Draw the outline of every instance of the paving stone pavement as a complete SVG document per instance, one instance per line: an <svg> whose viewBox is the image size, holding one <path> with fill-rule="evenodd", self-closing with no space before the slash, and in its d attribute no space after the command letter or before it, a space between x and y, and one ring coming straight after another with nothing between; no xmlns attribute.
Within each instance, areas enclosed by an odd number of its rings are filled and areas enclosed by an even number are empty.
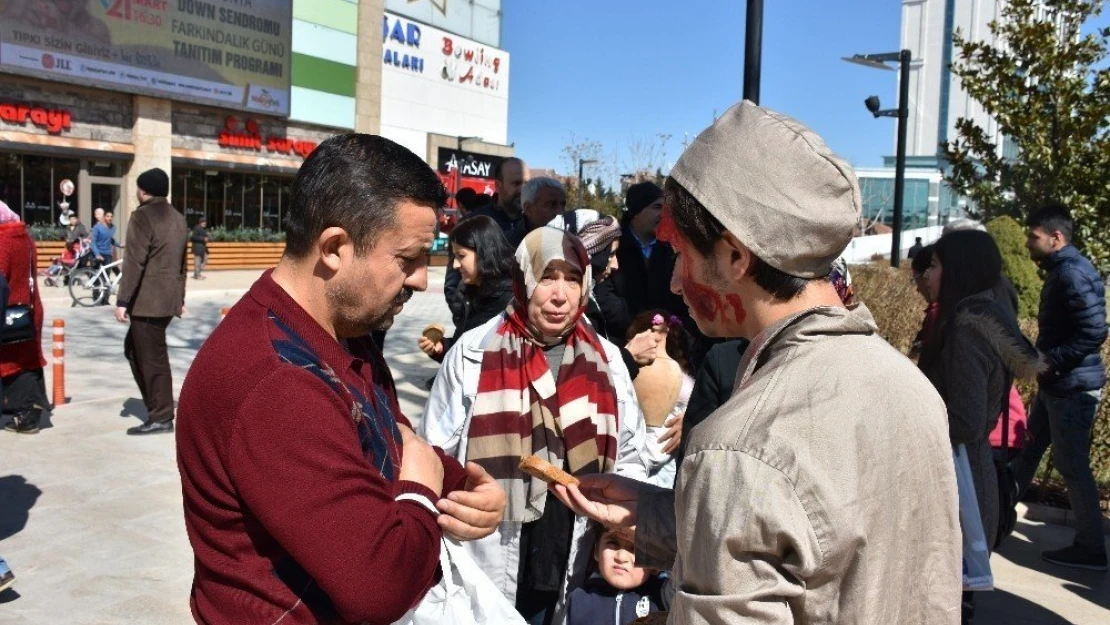
<svg viewBox="0 0 1110 625"><path fill-rule="evenodd" d="M126 327L115 322L110 308L72 309L64 293L45 290L48 328L55 317L67 320L67 404L58 407L41 435L23 437L0 431L0 553L17 573L15 588L0 594L0 625L78 624L83 625L172 625L192 623L187 602L192 575L192 555L185 534L172 436L128 437L123 431L146 417L121 349ZM1104 625L1110 622L1110 581L1105 574L1072 572L1040 562L1039 551L1063 544L1072 534L1064 527L1024 522L993 561L1000 590L980 594L976 624L1059 624ZM427 323L440 322L450 328L450 317L442 298L443 269L432 269L428 292L415 294L387 336L386 356L396 379L402 407L410 418L419 419L427 393L422 385L438 367L415 348L415 338ZM221 308L233 304L260 272L210 272L207 282L189 282L188 316L171 324L168 335L175 385L179 389L193 356L219 320Z"/></svg>

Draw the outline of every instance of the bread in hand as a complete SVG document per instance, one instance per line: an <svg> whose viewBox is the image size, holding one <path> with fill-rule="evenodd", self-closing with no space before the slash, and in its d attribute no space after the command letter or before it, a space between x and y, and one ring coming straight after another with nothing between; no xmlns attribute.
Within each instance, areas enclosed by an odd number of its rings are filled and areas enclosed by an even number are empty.
<svg viewBox="0 0 1110 625"><path fill-rule="evenodd" d="M547 483L556 483L566 486L579 483L578 479L568 473L546 461L534 455L530 455L521 458L519 465L520 469L527 474L540 479Z"/></svg>
<svg viewBox="0 0 1110 625"><path fill-rule="evenodd" d="M422 335L434 344L440 343L444 338L446 331L444 326L438 323L435 323L428 326L423 330Z"/></svg>

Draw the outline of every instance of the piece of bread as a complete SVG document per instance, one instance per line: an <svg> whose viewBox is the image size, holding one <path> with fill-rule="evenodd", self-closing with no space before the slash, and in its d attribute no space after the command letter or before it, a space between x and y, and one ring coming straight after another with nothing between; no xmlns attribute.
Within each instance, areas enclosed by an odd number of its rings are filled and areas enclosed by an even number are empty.
<svg viewBox="0 0 1110 625"><path fill-rule="evenodd" d="M534 455L530 455L521 458L519 465L520 469L527 474L540 479L547 483L556 483L566 486L579 483L578 479L546 461Z"/></svg>
<svg viewBox="0 0 1110 625"><path fill-rule="evenodd" d="M445 327L437 322L428 326L423 330L422 335L434 344L439 343L442 341L446 333Z"/></svg>
<svg viewBox="0 0 1110 625"><path fill-rule="evenodd" d="M668 612L656 612L640 618L632 622L630 625L667 625L668 621Z"/></svg>

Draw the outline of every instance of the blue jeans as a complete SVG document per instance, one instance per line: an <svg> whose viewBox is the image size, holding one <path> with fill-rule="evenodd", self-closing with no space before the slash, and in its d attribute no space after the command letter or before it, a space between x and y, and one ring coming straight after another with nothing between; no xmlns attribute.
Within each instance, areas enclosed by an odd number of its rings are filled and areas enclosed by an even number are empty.
<svg viewBox="0 0 1110 625"><path fill-rule="evenodd" d="M1091 469L1090 454L1093 427L1102 391L1097 390L1059 397L1039 392L1034 402L1028 422L1028 431L1031 441L1011 465L1020 492L1024 492L1030 484L1047 447L1052 443L1054 465L1065 481L1071 507L1076 519L1077 531L1074 544L1093 553L1105 553L1101 513L1099 507L1099 492Z"/></svg>

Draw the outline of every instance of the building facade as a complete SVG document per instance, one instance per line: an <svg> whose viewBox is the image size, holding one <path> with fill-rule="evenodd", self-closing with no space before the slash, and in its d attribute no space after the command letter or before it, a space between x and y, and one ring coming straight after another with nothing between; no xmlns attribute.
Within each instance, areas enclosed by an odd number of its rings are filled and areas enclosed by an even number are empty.
<svg viewBox="0 0 1110 625"><path fill-rule="evenodd" d="M905 192L904 215L907 228L942 224L964 215L967 201L955 194L943 179L944 166L943 145L955 137L957 121L961 118L972 119L983 128L1003 152L1012 148L999 130L997 122L967 94L949 68L958 55L952 40L957 31L965 38L995 44L995 39L989 28L991 22L1000 18L1003 0L902 0L901 49L910 50L912 59L909 75L909 117L907 121L907 176ZM896 126L892 126L891 154L884 156L884 168L858 170L864 201L864 219L891 223L893 210L893 183L897 134Z"/></svg>
<svg viewBox="0 0 1110 625"><path fill-rule="evenodd" d="M438 168L442 148L458 148L458 136L483 138L463 142L468 151L506 155L507 111L508 56L495 47L500 40L500 1L492 11L481 1L465 16L471 31L494 43L480 43L431 25L443 0L402 0L401 8L427 17L429 24L408 18L402 32L428 32L427 39L415 41L428 76L392 64L393 53L383 47L386 0L197 0L186 3L127 4L90 1L66 14L25 11L26 2L0 6L0 198L32 225L57 224L67 209L90 225L94 207L113 211L122 236L130 213L137 208L135 180L150 167L164 168L171 176L171 199L191 225L204 215L214 227L279 229L295 172L314 147L333 134L353 131L381 134L406 145ZM451 60L452 79L471 76L456 86L440 76ZM452 40L451 54L434 55L448 40Z"/></svg>
<svg viewBox="0 0 1110 625"><path fill-rule="evenodd" d="M953 34L959 31L964 38L996 44L988 24L1000 17L1002 0L903 0L901 36L902 48L910 50L913 58L909 80L910 101L907 140L907 158L915 168L941 169L942 145L955 137L957 119L968 117L984 128L999 145L1003 143L997 124L963 89L949 67L959 54L953 43Z"/></svg>
<svg viewBox="0 0 1110 625"><path fill-rule="evenodd" d="M510 55L501 48L501 0L475 0L468 2L449 2L445 0L386 0L382 22L383 60L381 99L381 133L424 157L434 167L450 193L465 185L481 193L493 193L493 174L500 159L514 154L511 145L507 147Z"/></svg>

